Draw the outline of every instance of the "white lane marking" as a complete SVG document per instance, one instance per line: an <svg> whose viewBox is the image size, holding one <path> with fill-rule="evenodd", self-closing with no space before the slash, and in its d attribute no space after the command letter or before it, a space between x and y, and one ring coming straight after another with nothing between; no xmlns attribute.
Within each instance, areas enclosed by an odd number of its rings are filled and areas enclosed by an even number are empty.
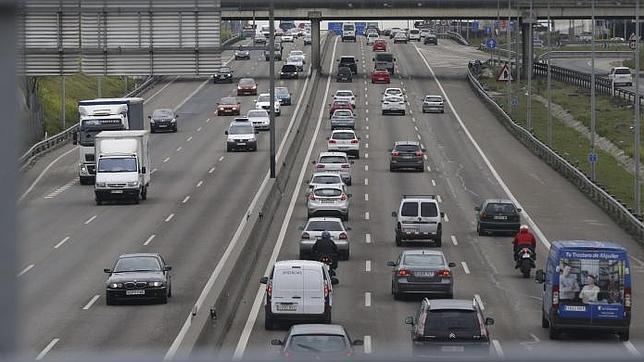
<svg viewBox="0 0 644 362"><path fill-rule="evenodd" d="M369 154L367 153L365 153L364 158L367 159L369 158Z"/></svg>
<svg viewBox="0 0 644 362"><path fill-rule="evenodd" d="M42 360L60 340L59 338L53 338L47 346L37 355L36 360Z"/></svg>
<svg viewBox="0 0 644 362"><path fill-rule="evenodd" d="M369 122L369 117L365 117L365 122Z"/></svg>
<svg viewBox="0 0 644 362"><path fill-rule="evenodd" d="M147 103L154 98L163 91L181 76L177 76L169 82L156 92L149 97L144 100L143 104L145 104Z"/></svg>
<svg viewBox="0 0 644 362"><path fill-rule="evenodd" d="M365 113L368 114L369 113L369 109L365 109Z"/></svg>
<svg viewBox="0 0 644 362"><path fill-rule="evenodd" d="M431 167L429 166L427 166L427 171L430 172L431 172Z"/></svg>
<svg viewBox="0 0 644 362"><path fill-rule="evenodd" d="M413 114L413 110L411 109L409 109L409 113L410 115Z"/></svg>
<svg viewBox="0 0 644 362"><path fill-rule="evenodd" d="M198 188L202 186L203 185L203 181L202 180L200 181L196 184L196 188Z"/></svg>
<svg viewBox="0 0 644 362"><path fill-rule="evenodd" d="M370 219L370 215L368 211L366 212L365 213L365 220L369 220Z"/></svg>
<svg viewBox="0 0 644 362"><path fill-rule="evenodd" d="M189 195L185 197L182 201L183 204L185 204L189 201L190 197Z"/></svg>
<svg viewBox="0 0 644 362"><path fill-rule="evenodd" d="M418 141L419 140L421 140L422 139L420 134L417 134Z"/></svg>
<svg viewBox="0 0 644 362"><path fill-rule="evenodd" d="M416 121L415 117L412 117L412 122L416 122Z"/></svg>
<svg viewBox="0 0 644 362"><path fill-rule="evenodd" d="M367 139L371 138L370 137L369 133L368 135L367 133L365 137L367 138L365 139Z"/></svg>
<svg viewBox="0 0 644 362"><path fill-rule="evenodd" d="M368 193L365 193L364 197L365 201L368 201L369 200L369 196Z"/></svg>
<svg viewBox="0 0 644 362"><path fill-rule="evenodd" d="M98 295L94 295L85 306L82 307L83 310L89 310L92 306L100 297L100 295L96 294Z"/></svg>
<svg viewBox="0 0 644 362"><path fill-rule="evenodd" d="M433 187L434 186L435 187L436 186L436 182L433 178L431 181Z"/></svg>
<svg viewBox="0 0 644 362"><path fill-rule="evenodd" d="M415 131L417 131L418 133L419 130L417 126L414 126Z"/></svg>
<svg viewBox="0 0 644 362"><path fill-rule="evenodd" d="M449 218L447 214L448 213L445 213L444 218L445 222L449 222Z"/></svg>
<svg viewBox="0 0 644 362"><path fill-rule="evenodd" d="M480 306L481 310L485 310L485 307L479 294L475 294L474 297L477 302Z"/></svg>
<svg viewBox="0 0 644 362"><path fill-rule="evenodd" d="M208 118L205 120L205 123L209 123L211 120L212 119Z"/></svg>
<svg viewBox="0 0 644 362"><path fill-rule="evenodd" d="M219 158L219 162L223 161L224 160L224 156L223 155Z"/></svg>
<svg viewBox="0 0 644 362"><path fill-rule="evenodd" d="M369 143L365 143L365 148L368 149L369 147Z"/></svg>
<svg viewBox="0 0 644 362"><path fill-rule="evenodd" d="M627 341L626 341L622 343L624 344L624 345L631 355L635 356L636 357L641 357L641 354L632 343L633 342Z"/></svg>
<svg viewBox="0 0 644 362"><path fill-rule="evenodd" d="M71 239L69 238L71 237L67 236L64 238L55 245L54 248L57 249L60 247L69 240Z"/></svg>
<svg viewBox="0 0 644 362"><path fill-rule="evenodd" d="M200 132L202 129L202 127L198 127L196 131L196 132Z"/></svg>
<svg viewBox="0 0 644 362"><path fill-rule="evenodd" d="M180 145L178 148L177 146L176 152L180 152L182 149L182 148Z"/></svg>
<svg viewBox="0 0 644 362"><path fill-rule="evenodd" d="M365 178L365 182L364 180L365 186L368 186L369 183L368 178Z"/></svg>
<svg viewBox="0 0 644 362"><path fill-rule="evenodd" d="M428 157L425 153L423 156L425 160L428 160Z"/></svg>
<svg viewBox="0 0 644 362"><path fill-rule="evenodd" d="M193 138L193 136L189 136L186 140L186 142L190 142Z"/></svg>
<svg viewBox="0 0 644 362"><path fill-rule="evenodd" d="M152 170L151 173L152 174L156 173L158 170L157 168L156 168Z"/></svg>
<svg viewBox="0 0 644 362"><path fill-rule="evenodd" d="M365 165L364 168L365 171L368 171L369 168L368 165Z"/></svg>
<svg viewBox="0 0 644 362"><path fill-rule="evenodd" d="M19 278L35 267L35 264L31 264L26 267L19 273L17 274L17 278Z"/></svg>
<svg viewBox="0 0 644 362"><path fill-rule="evenodd" d="M455 235L451 235L451 240L455 247L456 246L458 245L457 237L456 239Z"/></svg>
<svg viewBox="0 0 644 362"><path fill-rule="evenodd" d="M207 172L210 174L211 174L215 171L215 167L213 167Z"/></svg>
<svg viewBox="0 0 644 362"><path fill-rule="evenodd" d="M364 353L367 354L371 354L372 352L372 340L371 336L367 335L365 335L364 338Z"/></svg>
<svg viewBox="0 0 644 362"><path fill-rule="evenodd" d="M439 203L442 203L442 199L440 195L437 195L437 199Z"/></svg>
<svg viewBox="0 0 644 362"><path fill-rule="evenodd" d="M166 223L170 221L174 218L175 214L173 213L171 213L165 220Z"/></svg>
<svg viewBox="0 0 644 362"><path fill-rule="evenodd" d="M503 360L504 358L504 353L500 343L499 340L493 338L492 343L496 353L499 360Z"/></svg>
<svg viewBox="0 0 644 362"><path fill-rule="evenodd" d="M366 260L365 263L365 270L366 272L370 272L371 270L371 260Z"/></svg>
<svg viewBox="0 0 644 362"><path fill-rule="evenodd" d="M365 130L369 130L369 126L365 126Z"/></svg>
<svg viewBox="0 0 644 362"><path fill-rule="evenodd" d="M265 276L269 273L278 256L285 238L287 229L296 203L298 199L300 186L302 185L307 168L315 143L311 141L296 184L296 189L293 193L287 212L270 259L265 270ZM244 326L233 356L234 361L242 358L252 331L253 327L258 316L265 292L265 288L259 287L248 318ZM312 139L317 139L321 126L322 120L324 113L324 107L321 107ZM233 244L232 241L213 273L213 275L217 275L223 267L222 261L225 261L226 255ZM330 63L330 71L332 74L335 58L338 38L336 37ZM172 346L166 355L165 359L169 359L173 357L180 342L175 341L173 350ZM265 180L252 203L252 207L268 181L268 172L264 180ZM321 99L328 99L331 80L332 78L328 77L324 97ZM186 321L187 327L182 329L177 339L182 338L181 333L185 336L191 319L190 315ZM283 145L287 138L284 136L282 145L277 153L278 158ZM298 107L300 105L303 95L307 92L301 92ZM298 108L296 108L293 114L292 120L295 118ZM241 224L238 233L241 233ZM289 134L289 130L284 134ZM247 218L244 216L243 221ZM306 81L304 86L306 89Z"/></svg>
<svg viewBox="0 0 644 362"><path fill-rule="evenodd" d="M466 262L464 261L462 261L461 264L465 273L468 274L470 274L470 270Z"/></svg>
<svg viewBox="0 0 644 362"><path fill-rule="evenodd" d="M364 301L365 307L371 307L371 293L369 292L365 292L364 297Z"/></svg>
<svg viewBox="0 0 644 362"><path fill-rule="evenodd" d="M365 242L366 244L370 244L372 242L371 235L372 234L367 234L369 233L365 234Z"/></svg>
<svg viewBox="0 0 644 362"><path fill-rule="evenodd" d="M150 244L150 242L156 238L156 236L157 235L153 234L149 236L146 240L143 245L146 246Z"/></svg>
<svg viewBox="0 0 644 362"><path fill-rule="evenodd" d="M91 217L84 222L85 225L87 225L93 221L97 218L97 215L95 215Z"/></svg>
<svg viewBox="0 0 644 362"><path fill-rule="evenodd" d="M522 209L522 212L531 228L533 229L539 239L548 250L551 245L545 235L534 221L526 210L526 208L521 206L521 205L505 183L472 135L453 105L444 88L436 76L435 72L429 64L427 60L418 47L414 44L415 48L440 89L452 112L470 141L477 151L492 174L506 194L513 202L517 207Z"/></svg>
<svg viewBox="0 0 644 362"><path fill-rule="evenodd" d="M161 162L166 163L170 160L170 157L167 157Z"/></svg>
<svg viewBox="0 0 644 362"><path fill-rule="evenodd" d="M18 204L33 190L36 185L44 176L49 169L56 163L61 159L68 155L72 152L77 150L78 148L79 147L75 147L71 149L62 154L56 158L49 164L45 167L45 168L38 176L25 192L20 197L17 202Z"/></svg>

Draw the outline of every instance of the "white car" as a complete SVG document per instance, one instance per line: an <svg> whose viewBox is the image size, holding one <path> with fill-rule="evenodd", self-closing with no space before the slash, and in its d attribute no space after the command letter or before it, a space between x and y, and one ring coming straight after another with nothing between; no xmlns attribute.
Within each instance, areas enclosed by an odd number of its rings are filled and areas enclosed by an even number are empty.
<svg viewBox="0 0 644 362"><path fill-rule="evenodd" d="M281 40L283 43L288 42L294 42L294 38L293 35L289 34L285 34L281 36Z"/></svg>
<svg viewBox="0 0 644 362"><path fill-rule="evenodd" d="M354 130L346 129L340 130L334 130L328 140L327 150L331 152L335 151L338 152L344 152L355 157L356 159L360 159L360 138L356 134Z"/></svg>
<svg viewBox="0 0 644 362"><path fill-rule="evenodd" d="M288 65L295 65L298 71L303 71L304 67L304 62L303 58L304 57L292 55L294 56L289 56L286 61L287 66Z"/></svg>
<svg viewBox="0 0 644 362"><path fill-rule="evenodd" d="M331 315L333 300L333 285L338 284L338 279L330 277L327 265L317 261L297 260L287 260L276 262L269 276L265 276L260 279L261 283L266 285L266 290L264 302L265 312L265 330L275 330L279 322L284 321L298 322L313 321L326 324L331 323Z"/></svg>
<svg viewBox="0 0 644 362"><path fill-rule="evenodd" d="M384 92L383 93L382 100L389 96L399 96L404 97L404 93L401 88L386 88Z"/></svg>
<svg viewBox="0 0 644 362"><path fill-rule="evenodd" d="M630 68L624 67L613 67L609 73L608 78L612 81L614 86L624 85L628 86L632 86L633 82L632 76Z"/></svg>
<svg viewBox="0 0 644 362"><path fill-rule="evenodd" d="M307 218L318 216L335 216L340 217L343 221L348 221L349 217L350 199L351 195L346 193L344 187L340 185L318 185L308 194L307 201Z"/></svg>
<svg viewBox="0 0 644 362"><path fill-rule="evenodd" d="M406 33L404 31L400 31L396 33L393 39L393 42L394 44L399 43L403 43L407 44L408 40L409 40Z"/></svg>
<svg viewBox="0 0 644 362"><path fill-rule="evenodd" d="M289 58L291 56L297 56L302 57L304 65L305 63L306 65L306 60L305 62L306 57L305 53L301 50L291 50L289 54Z"/></svg>
<svg viewBox="0 0 644 362"><path fill-rule="evenodd" d="M349 238L348 232L349 228L345 226L340 218L334 217L316 217L312 218L309 218L305 226L301 227L302 233L301 232L299 258L302 259L306 259L311 257L311 249L317 238L320 238L323 231L328 231L331 235L332 240L334 241L338 249L339 255L338 259L344 260L348 260L350 255Z"/></svg>
<svg viewBox="0 0 644 362"><path fill-rule="evenodd" d="M258 109L263 109L268 111L270 106L270 94L268 93L263 93L258 96L258 97L255 104L255 108ZM274 111L276 116L279 116L281 113L281 109L279 99L276 98L274 102Z"/></svg>
<svg viewBox="0 0 644 362"><path fill-rule="evenodd" d="M412 41L420 41L421 39L420 30L416 29L410 29L409 32L409 40Z"/></svg>
<svg viewBox="0 0 644 362"><path fill-rule="evenodd" d="M338 172L315 172L309 181L308 185L310 190L319 185L339 185L346 186L341 176Z"/></svg>
<svg viewBox="0 0 644 362"><path fill-rule="evenodd" d="M270 119L269 115L267 111L263 109L252 109L247 112L246 116L256 129L263 130L268 130L270 127Z"/></svg>
<svg viewBox="0 0 644 362"><path fill-rule="evenodd" d="M420 36L421 38L425 38L427 35L431 34L431 31L428 29L422 29L420 32Z"/></svg>
<svg viewBox="0 0 644 362"><path fill-rule="evenodd" d="M338 172L346 185L351 186L352 182L351 170L351 166L353 162L349 160L347 154L343 152L321 152L319 155L317 160L312 161L317 172L322 172L327 171Z"/></svg>
<svg viewBox="0 0 644 362"><path fill-rule="evenodd" d="M354 94L351 90L337 90L334 96L333 97L333 101L336 101L341 100L350 102L353 108L355 108L356 104L356 98Z"/></svg>
<svg viewBox="0 0 644 362"><path fill-rule="evenodd" d="M437 112L444 113L444 101L441 95L426 95L423 100L422 109L422 113L431 112Z"/></svg>
<svg viewBox="0 0 644 362"><path fill-rule="evenodd" d="M371 32L366 35L367 40L367 44L370 45L374 43L375 41L375 40L379 39L379 37L378 33L374 32Z"/></svg>
<svg viewBox="0 0 644 362"><path fill-rule="evenodd" d="M383 115L387 114L396 113L403 115L407 114L406 113L406 104L405 99L401 96L391 95L384 98L381 103L381 110Z"/></svg>

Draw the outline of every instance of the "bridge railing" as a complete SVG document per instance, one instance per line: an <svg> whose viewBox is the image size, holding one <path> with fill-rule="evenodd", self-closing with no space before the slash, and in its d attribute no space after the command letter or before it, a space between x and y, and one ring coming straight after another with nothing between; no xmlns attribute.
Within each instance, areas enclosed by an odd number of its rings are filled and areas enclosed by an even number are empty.
<svg viewBox="0 0 644 362"><path fill-rule="evenodd" d="M438 33L437 36L441 38L445 38L453 40L459 44L468 46L470 45L468 41L460 34L456 32L449 31L441 33Z"/></svg>
<svg viewBox="0 0 644 362"><path fill-rule="evenodd" d="M641 216L636 215L624 204L607 191L602 184L594 182L582 170L571 163L555 150L539 140L529 131L513 120L487 93L471 69L468 69L468 80L480 97L485 100L487 105L498 117L502 124L522 143L532 152L565 177L597 204L628 232L635 236L638 241L644 243L644 224ZM570 77L580 75L570 73Z"/></svg>

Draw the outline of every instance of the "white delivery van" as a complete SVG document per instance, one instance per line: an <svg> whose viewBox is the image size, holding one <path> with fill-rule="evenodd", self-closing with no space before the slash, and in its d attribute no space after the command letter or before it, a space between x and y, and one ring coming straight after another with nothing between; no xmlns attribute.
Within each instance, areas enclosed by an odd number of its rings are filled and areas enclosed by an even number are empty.
<svg viewBox="0 0 644 362"><path fill-rule="evenodd" d="M351 22L344 22L342 26L342 42L350 40L355 42L356 40L356 31L355 24Z"/></svg>

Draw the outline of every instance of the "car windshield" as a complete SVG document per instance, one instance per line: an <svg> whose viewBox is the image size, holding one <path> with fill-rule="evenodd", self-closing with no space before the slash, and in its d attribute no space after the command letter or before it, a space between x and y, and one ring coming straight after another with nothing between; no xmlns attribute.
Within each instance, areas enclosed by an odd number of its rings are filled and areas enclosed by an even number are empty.
<svg viewBox="0 0 644 362"><path fill-rule="evenodd" d="M324 197L336 197L341 195L342 194L342 190L334 188L319 188L314 190L314 192L315 196Z"/></svg>
<svg viewBox="0 0 644 362"><path fill-rule="evenodd" d="M98 164L98 172L137 172L137 162L136 158L130 157L126 158L103 158L99 159Z"/></svg>
<svg viewBox="0 0 644 362"><path fill-rule="evenodd" d="M425 325L424 336L446 337L452 333L462 337L470 337L480 335L480 327L477 315L474 310L457 310L444 309L440 310L431 310L428 314Z"/></svg>
<svg viewBox="0 0 644 362"><path fill-rule="evenodd" d="M353 113L349 110L337 110L333 112L333 117L353 117Z"/></svg>
<svg viewBox="0 0 644 362"><path fill-rule="evenodd" d="M516 209L513 204L505 203L490 203L486 206L485 211L485 213L492 214L514 214L516 213Z"/></svg>
<svg viewBox="0 0 644 362"><path fill-rule="evenodd" d="M342 183L341 177L338 175L317 175L319 176L314 176L311 181L311 183L318 184L337 184Z"/></svg>
<svg viewBox="0 0 644 362"><path fill-rule="evenodd" d="M615 69L615 74L619 74L623 75L625 74L630 75L631 73L630 69L618 68L619 69Z"/></svg>
<svg viewBox="0 0 644 362"><path fill-rule="evenodd" d="M309 222L306 228L306 231L345 231L341 223L337 221L319 221L315 220Z"/></svg>
<svg viewBox="0 0 644 362"><path fill-rule="evenodd" d="M395 150L401 152L416 152L420 150L420 148L418 145L408 144L398 144L400 145L396 145Z"/></svg>
<svg viewBox="0 0 644 362"><path fill-rule="evenodd" d="M229 97L225 97L220 100L220 104L225 105L235 105L237 104L237 100L235 98Z"/></svg>
<svg viewBox="0 0 644 362"><path fill-rule="evenodd" d="M152 118L157 119L169 119L174 118L174 113L172 110L168 109L158 109L153 112L152 117Z"/></svg>
<svg viewBox="0 0 644 362"><path fill-rule="evenodd" d="M418 215L418 203L416 202L404 202L402 206L400 214L404 217L417 217Z"/></svg>
<svg viewBox="0 0 644 362"><path fill-rule="evenodd" d="M428 96L424 99L428 102L441 102L442 100L442 98L438 96Z"/></svg>
<svg viewBox="0 0 644 362"><path fill-rule="evenodd" d="M288 89L284 87L276 87L275 90L275 94L278 95L288 95L289 93Z"/></svg>
<svg viewBox="0 0 644 362"><path fill-rule="evenodd" d="M346 342L344 337L340 335L297 335L291 337L286 350L291 352L306 353L328 353L341 352L347 350Z"/></svg>
<svg viewBox="0 0 644 362"><path fill-rule="evenodd" d="M249 110L247 114L247 117L268 117L268 112L264 110Z"/></svg>
<svg viewBox="0 0 644 362"><path fill-rule="evenodd" d="M239 85L244 86L252 86L256 84L254 80L252 79L246 78L242 78L244 79L240 79L239 84Z"/></svg>
<svg viewBox="0 0 644 362"><path fill-rule="evenodd" d="M319 163L325 164L342 163L348 163L346 157L340 156L322 156L320 159Z"/></svg>
<svg viewBox="0 0 644 362"><path fill-rule="evenodd" d="M437 267L444 266L444 260L441 255L425 254L405 254L402 259L401 264L408 266L430 266Z"/></svg>
<svg viewBox="0 0 644 362"><path fill-rule="evenodd" d="M257 100L257 102L259 102L264 103L264 102L268 103L270 100L270 95L260 95Z"/></svg>
<svg viewBox="0 0 644 362"><path fill-rule="evenodd" d="M254 133L254 131L253 126L249 125L235 125L231 126L228 132L233 135L238 134L250 134Z"/></svg>
<svg viewBox="0 0 644 362"><path fill-rule="evenodd" d="M114 268L113 272L118 273L126 272L145 271L161 271L161 266L159 260L155 257L150 256L148 257L140 256L142 257L128 257L120 258L117 262Z"/></svg>
<svg viewBox="0 0 644 362"><path fill-rule="evenodd" d="M351 132L334 132L331 138L337 140L351 140L355 139L355 134Z"/></svg>
<svg viewBox="0 0 644 362"><path fill-rule="evenodd" d="M388 89L385 91L385 95L400 95L402 94L402 90L395 88L390 88L392 89Z"/></svg>

